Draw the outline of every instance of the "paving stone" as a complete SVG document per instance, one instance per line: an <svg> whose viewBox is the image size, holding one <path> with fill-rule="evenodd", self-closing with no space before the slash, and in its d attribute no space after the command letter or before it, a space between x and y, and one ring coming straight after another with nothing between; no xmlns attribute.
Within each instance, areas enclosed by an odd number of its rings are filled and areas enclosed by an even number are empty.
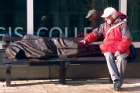
<svg viewBox="0 0 140 93"><path fill-rule="evenodd" d="M63 85L55 82L52 82L48 80L30 80L18 81L14 81L12 82L13 86L11 87L7 87L5 86L5 82L0 82L0 93L140 93L140 79L126 79L124 84L120 92L114 91L113 88L112 84L107 83L107 81L105 80L101 80L98 79L94 80L87 80L79 81L68 81L67 84Z"/></svg>

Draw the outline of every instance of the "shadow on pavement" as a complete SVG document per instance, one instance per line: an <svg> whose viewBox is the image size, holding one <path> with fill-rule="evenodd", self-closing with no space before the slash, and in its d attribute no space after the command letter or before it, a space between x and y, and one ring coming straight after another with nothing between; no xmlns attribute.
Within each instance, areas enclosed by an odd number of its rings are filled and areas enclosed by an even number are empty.
<svg viewBox="0 0 140 93"><path fill-rule="evenodd" d="M111 83L109 79L97 79L89 80L85 79L87 80L83 79L69 79L71 80L66 80L66 84L61 84L56 80L52 80L44 81L46 80L42 81L33 81L35 80L32 81L28 80L30 81L22 82L22 80L19 82L21 83L19 83L15 81L15 83L12 83L11 87L26 86L36 85L49 84L58 84L63 85L76 86L85 85L89 84L87 85L100 84L110 84Z"/></svg>

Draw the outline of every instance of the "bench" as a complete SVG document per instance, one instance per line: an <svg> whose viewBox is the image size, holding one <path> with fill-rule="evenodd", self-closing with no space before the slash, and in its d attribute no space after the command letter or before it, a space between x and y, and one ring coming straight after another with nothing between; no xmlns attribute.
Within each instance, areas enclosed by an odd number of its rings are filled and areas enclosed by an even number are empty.
<svg viewBox="0 0 140 93"><path fill-rule="evenodd" d="M11 86L12 76L11 74L13 73L11 72L14 65L18 65L23 66L21 65L37 66L44 66L48 65L49 66L54 65L58 65L59 67L59 81L61 84L65 84L66 82L66 76L67 70L66 72L68 65L75 64L100 64L98 63L103 64L105 63L105 59L104 56L88 57L75 57L69 58L63 57L65 58L61 57L63 58L58 57L54 58L42 59L24 59L20 60L16 59L8 59L5 55L4 57L5 73L6 77L5 75L6 84L7 86ZM10 41L12 42L15 41L20 40L20 38L10 37ZM4 41L9 43L8 39L6 38L4 38ZM101 43L94 43L94 45L98 46ZM3 51L0 52L4 52L4 48ZM5 45L8 46L8 45L9 44Z"/></svg>
<svg viewBox="0 0 140 93"><path fill-rule="evenodd" d="M11 73L13 65L19 65L21 66L27 64L25 65L34 66L40 66L49 65L47 66L54 65L58 65L59 67L59 81L61 84L65 84L66 82L66 77L67 69L68 65L75 64L105 64L105 59L103 55L102 56L88 57L76 57L72 58L74 57L70 58L57 58L41 59L25 59L19 60L15 59L13 60L9 59L6 57L4 57L4 62L6 70L5 71L6 77L5 81L6 79L6 84L7 86L11 86L12 77ZM98 45L101 43L99 42L95 43L97 42L93 43L94 46L94 44Z"/></svg>
<svg viewBox="0 0 140 93"><path fill-rule="evenodd" d="M103 57L80 57L78 58L53 58L46 60L40 59L42 60L38 59L40 60L36 59L32 59L26 60L28 59L22 60L10 60L5 58L4 60L6 61L4 62L6 70L5 69L6 73L5 71L6 77L6 84L7 86L11 86L12 76L11 78L12 74L11 76L12 66L15 65L19 65L21 66L27 64L25 65L34 66L38 66L53 65L58 65L59 67L59 81L61 84L65 84L66 82L66 72L68 65L75 64L100 64L98 63L103 64L105 63L105 58Z"/></svg>

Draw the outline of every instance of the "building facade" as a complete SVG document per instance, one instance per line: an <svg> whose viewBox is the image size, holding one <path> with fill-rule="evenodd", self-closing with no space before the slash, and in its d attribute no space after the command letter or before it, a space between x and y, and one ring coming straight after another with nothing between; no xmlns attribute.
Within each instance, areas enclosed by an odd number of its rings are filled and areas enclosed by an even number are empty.
<svg viewBox="0 0 140 93"><path fill-rule="evenodd" d="M66 37L77 37L81 34L85 33L88 29L92 29L89 27L89 23L85 17L89 9L95 8L97 11L102 12L104 8L110 6L114 7L124 13L128 15L128 19L127 19L130 31L131 31L134 41L140 41L140 36L139 38L140 32L140 28L139 24L140 24L139 18L140 14L140 1L136 0L135 2L132 0L81 0L13 0L15 1L9 0L0 0L1 1L0 6L0 36L7 34L14 36L19 36L21 37L26 34L33 34L42 36L53 37L59 37L57 36Z"/></svg>

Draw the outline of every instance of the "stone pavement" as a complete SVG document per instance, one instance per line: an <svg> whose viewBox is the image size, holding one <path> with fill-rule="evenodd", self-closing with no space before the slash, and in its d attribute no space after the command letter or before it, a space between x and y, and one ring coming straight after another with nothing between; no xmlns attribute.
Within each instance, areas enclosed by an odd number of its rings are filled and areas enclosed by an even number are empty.
<svg viewBox="0 0 140 93"><path fill-rule="evenodd" d="M140 79L126 79L121 91L118 92L113 90L112 86L113 85L108 83L108 80L102 79L98 79L94 80L90 80L68 81L66 85L62 85L57 82L53 80L49 81L47 80L30 80L18 81L14 81L12 82L13 86L11 87L7 87L5 86L5 82L0 82L0 93L140 93Z"/></svg>

